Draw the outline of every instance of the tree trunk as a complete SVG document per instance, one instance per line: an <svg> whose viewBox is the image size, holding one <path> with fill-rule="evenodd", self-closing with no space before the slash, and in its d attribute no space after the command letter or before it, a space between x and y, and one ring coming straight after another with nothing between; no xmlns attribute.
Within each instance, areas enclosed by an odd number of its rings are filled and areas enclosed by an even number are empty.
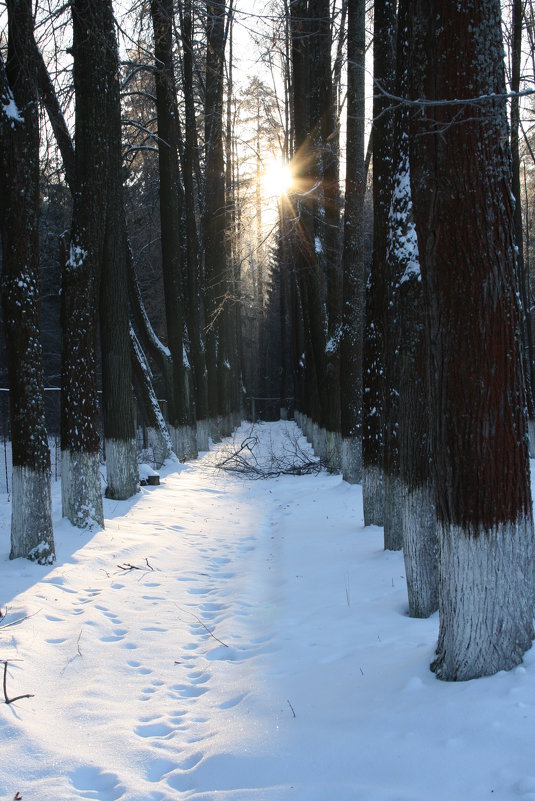
<svg viewBox="0 0 535 801"><path fill-rule="evenodd" d="M161 240L168 344L171 354L173 369L173 389L172 398L168 399L169 419L174 450L179 459L196 458L197 452L195 418L188 396L186 367L184 356L184 339L185 319L183 310L185 295L181 261L181 213L180 202L182 190L179 173L178 128L178 111L172 53L173 19L173 0L150 0L154 34L156 69L156 99L159 143Z"/></svg>
<svg viewBox="0 0 535 801"><path fill-rule="evenodd" d="M191 0L185 0L181 22L181 31L183 50L183 73L185 116L185 127L183 169L184 192L185 198L187 278L187 318L193 366L193 375L195 394L198 446L200 450L208 450L207 420L208 416L207 377L204 339L202 329L199 252L199 233L197 229L196 212L198 205L194 182L195 165L198 149L193 80L193 29Z"/></svg>
<svg viewBox="0 0 535 801"><path fill-rule="evenodd" d="M205 194L204 227L207 329L206 336L206 361L208 373L208 407L213 426L213 436L218 437L222 434L221 427L230 409L230 368L226 324L228 299L227 294L227 251L225 239L225 178L223 144L223 75L226 9L210 0L206 0L207 18L206 80L205 103Z"/></svg>
<svg viewBox="0 0 535 801"><path fill-rule="evenodd" d="M340 346L341 324L341 268L339 254L340 214L338 148L338 128L334 113L331 55L332 36L329 0L311 0L309 7L312 55L311 62L311 136L314 142L316 171L315 180L319 185L314 212L315 249L320 275L325 276L324 303L326 308L327 340L320 365L325 370L325 397L324 422L327 434L327 467L338 473L341 467Z"/></svg>
<svg viewBox="0 0 535 801"><path fill-rule="evenodd" d="M0 173L2 181L0 216L3 261L2 298L9 384L13 471L12 492L11 545L10 558L25 557L43 564L53 563L55 556L51 511L51 479L50 456L45 425L42 356L40 340L38 234L39 212L39 130L36 62L32 55L33 26L32 5L28 0L10 1L8 5L8 50L6 67L0 59Z"/></svg>
<svg viewBox="0 0 535 801"><path fill-rule="evenodd" d="M365 524L383 525L384 518L383 443L384 399L385 386L384 375L384 316L388 301L386 273L386 257L392 178L392 147L393 117L391 100L384 93L393 91L395 84L394 66L396 18L395 3L390 0L378 0L374 6L374 57L373 144L373 180L374 226L372 263L366 296L366 323L364 336L363 397L363 499Z"/></svg>
<svg viewBox="0 0 535 801"><path fill-rule="evenodd" d="M453 5L446 0L410 0L411 98L426 99L412 117L410 165L415 217L427 313L433 428L432 452L437 510L440 560L439 589L440 632L434 670L440 679L465 680L517 666L533 640L533 531L519 316L516 296L514 227L508 142L500 8L499 0L482 0ZM459 98L480 98L460 106Z"/></svg>
<svg viewBox="0 0 535 801"><path fill-rule="evenodd" d="M510 131L512 162L512 192L515 199L514 208L514 220L517 251L517 263L518 277L522 307L522 334L527 406L530 455L535 457L535 359L533 338L532 313L529 301L529 278L525 267L524 252L522 205L521 198L519 132L520 122L520 113L518 93L520 89L524 6L523 0L513 0L512 9L511 83L511 116Z"/></svg>
<svg viewBox="0 0 535 801"><path fill-rule="evenodd" d="M342 467L344 479L352 484L362 481L362 356L365 286L365 271L363 247L364 231L363 225L364 199L366 188L364 157L365 89L365 0L348 0L348 42L347 47L348 69L347 111L346 182L344 224L344 239L342 259L343 283L343 303L341 349L341 401Z"/></svg>
<svg viewBox="0 0 535 801"><path fill-rule="evenodd" d="M121 138L121 118L118 52L111 0L107 0L105 26L107 34L106 65L107 75L107 115L108 161L107 210L100 294L100 336L102 371L103 413L107 478L106 497L118 500L127 499L136 493L139 485L130 350L130 328L128 294L128 242L122 234L124 217L123 202Z"/></svg>
<svg viewBox="0 0 535 801"><path fill-rule="evenodd" d="M96 357L98 300L106 217L106 195L108 160L106 129L107 117L106 97L107 89L106 60L107 31L104 26L106 15L106 0L73 0L73 35L74 83L76 103L75 120L76 140L73 215L69 251L63 258L62 293L62 410L61 436L62 458L62 501L63 515L80 528L103 524L100 466L99 408L97 389L97 362Z"/></svg>
<svg viewBox="0 0 535 801"><path fill-rule="evenodd" d="M150 369L145 356L133 329L131 329L131 352L133 379L137 397L147 429L148 446L152 449L154 461L158 469L172 453L172 445L159 404L152 385L152 379Z"/></svg>

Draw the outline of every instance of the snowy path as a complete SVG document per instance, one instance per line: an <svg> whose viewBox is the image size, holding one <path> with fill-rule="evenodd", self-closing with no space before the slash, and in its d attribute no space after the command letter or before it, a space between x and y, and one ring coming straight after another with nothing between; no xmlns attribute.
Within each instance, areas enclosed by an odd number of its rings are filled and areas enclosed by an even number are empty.
<svg viewBox="0 0 535 801"><path fill-rule="evenodd" d="M0 522L0 608L9 610L7 621L33 614L21 624L0 631L0 659L23 659L10 664L7 687L11 695L30 692L36 696L0 708L0 798L39 801L117 800L130 801L453 801L514 800L534 801L535 661L532 651L521 668L490 679L456 685L440 684L428 670L436 638L438 618L420 622L407 618L402 556L382 551L382 529L362 527L361 487L350 487L335 475L285 477L268 481L245 481L213 469L214 453L186 466L169 465L159 488L145 488L135 500L123 503L105 501L106 529L93 535L81 534L59 519L56 528L58 564L48 571L21 560L9 563L9 506L3 495ZM293 423L258 426L262 439L284 444L284 430L295 431Z"/></svg>

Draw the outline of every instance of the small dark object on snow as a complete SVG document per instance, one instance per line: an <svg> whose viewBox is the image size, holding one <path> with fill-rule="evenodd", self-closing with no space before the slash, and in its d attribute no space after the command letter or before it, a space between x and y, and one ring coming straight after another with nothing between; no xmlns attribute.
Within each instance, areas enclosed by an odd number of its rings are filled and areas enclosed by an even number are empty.
<svg viewBox="0 0 535 801"><path fill-rule="evenodd" d="M156 486L160 484L160 477L157 473L153 475L149 475L147 478L147 484L150 486Z"/></svg>

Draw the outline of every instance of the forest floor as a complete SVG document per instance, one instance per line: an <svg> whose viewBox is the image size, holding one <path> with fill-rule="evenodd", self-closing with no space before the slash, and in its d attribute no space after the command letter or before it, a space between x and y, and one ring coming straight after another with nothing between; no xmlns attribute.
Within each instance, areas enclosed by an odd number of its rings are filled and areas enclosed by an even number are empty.
<svg viewBox="0 0 535 801"><path fill-rule="evenodd" d="M253 480L215 467L251 433L245 423L234 436L187 466L172 462L162 468L160 487L146 487L130 502L105 501L106 529L82 534L60 518L59 485L53 485L58 563L47 569L21 559L9 562L9 500L5 492L0 498L0 670L8 659L4 688L8 697L33 694L7 705L0 690L0 799L32 801L362 801L535 801L535 651L528 652L523 666L491 678L456 684L439 683L429 669L438 631L438 615L424 621L408 618L403 555L383 551L382 529L363 526L361 489L323 471L316 474ZM293 422L256 425L258 455L308 448Z"/></svg>

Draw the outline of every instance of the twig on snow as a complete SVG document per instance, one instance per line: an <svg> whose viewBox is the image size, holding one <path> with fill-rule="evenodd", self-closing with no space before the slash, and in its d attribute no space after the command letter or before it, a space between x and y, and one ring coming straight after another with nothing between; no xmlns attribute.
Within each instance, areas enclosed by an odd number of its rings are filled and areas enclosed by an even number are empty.
<svg viewBox="0 0 535 801"><path fill-rule="evenodd" d="M0 631L19 624L26 620L30 619L39 613L42 610L40 609L31 615L27 615L23 617L0 626Z"/></svg>
<svg viewBox="0 0 535 801"><path fill-rule="evenodd" d="M2 660L4 665L3 686L4 698L7 705L11 704L18 700L26 698L33 698L35 694L22 694L12 698L9 698L7 691L7 671L9 660ZM12 661L21 661L19 660L11 660Z"/></svg>
<svg viewBox="0 0 535 801"><path fill-rule="evenodd" d="M191 615L207 632L211 637L225 647L230 647L226 643L219 639L206 625L198 616L188 610L185 610L179 607L178 607L180 611L185 612Z"/></svg>

